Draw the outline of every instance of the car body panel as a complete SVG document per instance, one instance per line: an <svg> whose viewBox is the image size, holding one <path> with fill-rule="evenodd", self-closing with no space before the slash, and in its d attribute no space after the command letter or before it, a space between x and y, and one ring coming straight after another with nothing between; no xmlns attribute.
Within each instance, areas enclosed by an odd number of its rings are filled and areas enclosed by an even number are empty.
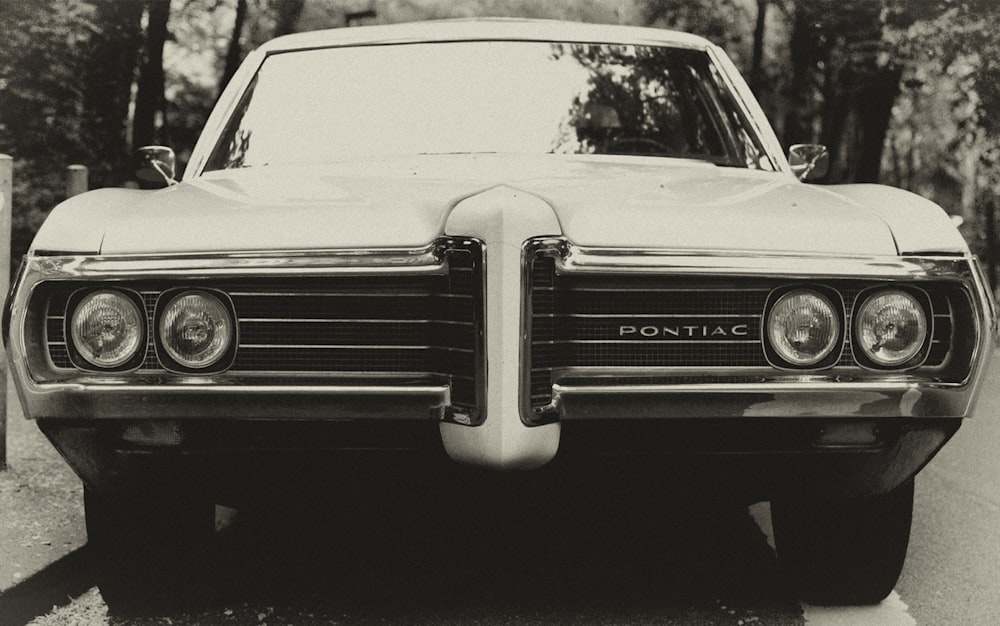
<svg viewBox="0 0 1000 626"><path fill-rule="evenodd" d="M555 211L562 235L580 246L592 246L857 255L891 255L900 251L966 253L966 244L937 205L877 186L817 187L803 184L783 174L747 171L676 159L603 156L444 155L293 167L289 166L213 172L192 181L152 193L129 190L101 190L69 200L54 211L34 242L33 249L108 254L188 253L206 250L245 251L425 246L442 234L449 214L459 201L500 185L543 199Z"/></svg>

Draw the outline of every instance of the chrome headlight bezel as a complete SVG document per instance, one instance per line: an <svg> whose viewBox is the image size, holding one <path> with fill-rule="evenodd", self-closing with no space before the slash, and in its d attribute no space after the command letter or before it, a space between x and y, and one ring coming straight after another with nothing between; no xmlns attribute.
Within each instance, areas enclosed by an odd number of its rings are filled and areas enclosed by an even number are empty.
<svg viewBox="0 0 1000 626"><path fill-rule="evenodd" d="M228 370L234 362L238 344L238 324L233 303L228 294L219 290L203 288L178 288L163 291L158 298L153 318L155 345L158 358L163 367L168 371L187 374L212 374ZM164 324L170 321L165 319L176 303L189 296L202 297L217 308L216 313L228 324L227 335L222 346L201 363L187 359L166 339Z"/></svg>
<svg viewBox="0 0 1000 626"><path fill-rule="evenodd" d="M769 295L761 323L761 339L768 362L775 368L789 370L819 370L833 367L840 359L844 346L844 336L846 324L843 299L838 291L824 286L816 285L796 285L787 288L776 290ZM798 358L789 350L782 347L780 340L774 333L772 319L776 309L794 297L806 296L814 298L817 303L828 308L833 327L829 338L814 358Z"/></svg>
<svg viewBox="0 0 1000 626"><path fill-rule="evenodd" d="M127 372L140 368L147 354L148 338L147 319L143 300L140 294L132 290L115 287L79 289L68 298L64 326L64 335L69 357L74 366L83 370L106 372ZM78 315L90 302L103 297L111 297L121 304L126 317L131 317L135 331L133 336L129 341L130 345L120 357L112 359L100 359L89 356L87 348L77 330Z"/></svg>
<svg viewBox="0 0 1000 626"><path fill-rule="evenodd" d="M909 286L891 286L870 288L858 294L853 310L852 323L852 349L855 360L863 368L882 371L902 371L919 367L927 358L934 333L934 321L933 310L929 295L921 289ZM903 356L895 359L884 359L874 354L865 344L862 326L867 308L879 299L893 295L902 296L911 301L920 313L923 335L918 342L914 342L914 348Z"/></svg>

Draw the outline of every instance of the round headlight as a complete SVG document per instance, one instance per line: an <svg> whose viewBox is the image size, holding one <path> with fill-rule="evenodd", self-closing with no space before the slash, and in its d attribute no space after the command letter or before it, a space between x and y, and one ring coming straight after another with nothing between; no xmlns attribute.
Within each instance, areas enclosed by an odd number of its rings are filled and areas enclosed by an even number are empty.
<svg viewBox="0 0 1000 626"><path fill-rule="evenodd" d="M103 368L113 368L121 366L133 358L144 345L144 316L135 302L129 296L117 291L104 290L87 294L73 310L70 326L70 333L74 348L80 356L92 365Z"/></svg>
<svg viewBox="0 0 1000 626"><path fill-rule="evenodd" d="M220 360L230 347L233 335L233 323L227 307L215 296L205 292L189 291L175 296L164 308L159 316L159 336L164 350L175 362L185 368L198 369L207 368Z"/></svg>
<svg viewBox="0 0 1000 626"><path fill-rule="evenodd" d="M914 296L900 290L888 290L879 292L865 300L855 313L856 325L855 342L860 348L865 356L878 365L890 367L904 365L919 353L923 346L927 335L927 319L923 308Z"/></svg>
<svg viewBox="0 0 1000 626"><path fill-rule="evenodd" d="M826 296L812 290L798 289L785 294L779 298L771 309L767 321L767 332L772 349L783 360L792 366L806 367L818 364L831 354L837 344L840 333L840 315Z"/></svg>

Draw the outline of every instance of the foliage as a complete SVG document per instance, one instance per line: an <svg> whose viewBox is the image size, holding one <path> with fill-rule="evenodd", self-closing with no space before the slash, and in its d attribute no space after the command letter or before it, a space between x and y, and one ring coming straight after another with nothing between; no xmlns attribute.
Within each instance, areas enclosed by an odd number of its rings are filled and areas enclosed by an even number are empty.
<svg viewBox="0 0 1000 626"><path fill-rule="evenodd" d="M26 248L31 236L63 193L62 171L68 164L85 160L87 151L82 132L84 92L80 78L86 67L86 51L94 28L94 8L81 0L40 0L30 3L13 0L1 0L0 5L0 30L5 34L0 39L0 152L14 156L13 248L16 259Z"/></svg>
<svg viewBox="0 0 1000 626"><path fill-rule="evenodd" d="M700 35L723 47L738 65L746 67L749 59L749 46L752 35L750 28L756 13L746 2L739 0L642 0L638 3L643 25L686 31Z"/></svg>
<svg viewBox="0 0 1000 626"><path fill-rule="evenodd" d="M91 167L91 185L120 184L127 176L130 109L142 112L141 137L149 136L148 101L135 102L133 83L148 71L156 78L156 55L150 53L150 2L169 3L169 18L163 50L163 94L155 104L153 138L173 145L183 165L219 92L227 51L239 58L271 37L289 32L346 26L348 14L374 10L376 23L477 16L516 16L677 28L705 36L724 47L749 77L783 142L826 142L834 154L833 181L881 180L928 195L967 219L970 239L985 251L982 200L1000 187L1000 125L994 120L1000 105L1000 5L993 0L503 0L34 0L0 0L0 151L15 156L15 254L24 250L33 231L62 195L64 166L79 161ZM240 5L242 23L234 30ZM143 59L155 66L140 68Z"/></svg>

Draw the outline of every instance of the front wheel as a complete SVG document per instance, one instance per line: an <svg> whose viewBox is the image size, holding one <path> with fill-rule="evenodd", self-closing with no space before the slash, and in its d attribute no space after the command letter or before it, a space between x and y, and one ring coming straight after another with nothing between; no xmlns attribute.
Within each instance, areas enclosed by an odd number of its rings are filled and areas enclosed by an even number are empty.
<svg viewBox="0 0 1000 626"><path fill-rule="evenodd" d="M152 495L130 493L100 494L85 488L84 497L89 549L94 557L98 585L107 604L113 611L127 613L196 600L203 595L204 572L209 563L209 547L214 528L214 505L207 499L179 493L159 493Z"/></svg>
<svg viewBox="0 0 1000 626"><path fill-rule="evenodd" d="M908 548L913 506L914 485L912 480L886 494L844 501L817 502L783 499L772 502L772 520L779 565L803 601L818 605L854 605L879 603L892 591L900 575Z"/></svg>

